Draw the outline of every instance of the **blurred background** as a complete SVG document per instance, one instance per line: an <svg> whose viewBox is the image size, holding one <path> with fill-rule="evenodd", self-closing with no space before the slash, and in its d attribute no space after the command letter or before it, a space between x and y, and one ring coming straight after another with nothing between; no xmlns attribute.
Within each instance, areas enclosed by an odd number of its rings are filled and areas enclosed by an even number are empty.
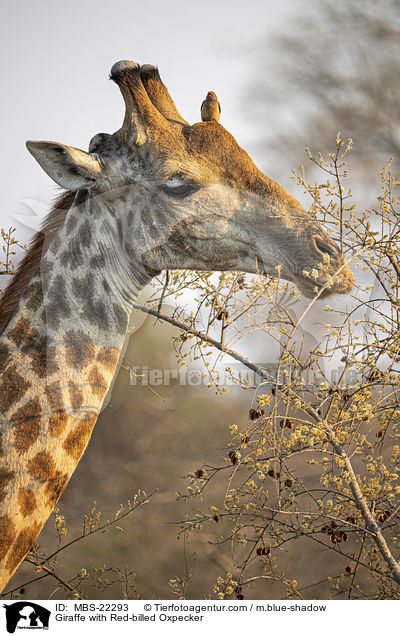
<svg viewBox="0 0 400 636"><path fill-rule="evenodd" d="M39 217L49 208L56 191L51 181L32 159L23 145L28 138L55 140L85 149L94 133L116 131L123 120L123 103L117 87L107 80L110 67L120 58L158 65L163 80L184 117L194 123L200 119L200 105L208 90L216 91L222 107L221 121L267 175L279 181L308 208L309 203L290 176L303 163L312 179L312 165L307 162L306 147L325 153L334 151L336 134L352 137L351 184L360 208L374 206L379 188L379 171L391 155L397 160L400 138L400 0L285 0L261 3L257 0L190 3L174 0L149 4L123 0L52 3L40 0L34 3L11 2L3 12L1 46L3 60L1 114L3 123L0 156L3 179L3 199L0 227L16 226L19 240L28 241ZM95 499L106 520L139 488L157 491L150 503L121 522L124 532L111 531L85 539L66 551L61 562L66 579L82 568L109 566L135 571L137 592L146 598L172 596L171 577L184 577L188 567L194 568L188 596L199 599L211 591L214 580L233 568L229 546L218 551L209 543L218 537L218 530L193 537L184 551L177 524L196 507L176 500L175 491L184 489L183 474L226 456L230 424L244 425L253 396L251 391L234 390L221 397L205 386L159 386L156 393L141 385L130 386L128 371L121 371L106 409L100 417L88 449L58 505L68 524L68 540L80 532L84 515ZM125 358L132 364L159 369L177 367L171 341L174 330L149 318L129 345ZM58 545L51 519L38 539L42 550L51 551ZM104 592L87 583L87 597L121 598L121 585L112 585ZM256 597L281 599L285 591L276 583L253 592ZM28 587L29 598L45 598L54 586L48 581ZM287 554L287 564L294 578L304 567L304 555ZM28 581L33 567L24 564L13 579L9 589ZM223 493L224 483L215 483L214 498ZM8 277L2 275L0 283L4 289ZM323 598L326 591L322 585L317 594Z"/></svg>

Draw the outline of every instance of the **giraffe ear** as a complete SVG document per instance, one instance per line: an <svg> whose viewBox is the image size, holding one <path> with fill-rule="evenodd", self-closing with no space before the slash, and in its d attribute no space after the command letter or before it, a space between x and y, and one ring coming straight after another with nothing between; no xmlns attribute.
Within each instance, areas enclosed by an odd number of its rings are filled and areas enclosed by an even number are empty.
<svg viewBox="0 0 400 636"><path fill-rule="evenodd" d="M29 151L48 175L59 185L68 190L77 190L81 188L87 188L94 185L99 179L101 175L101 165L100 161L96 156L75 148L55 142L43 141L27 141L26 146Z"/></svg>

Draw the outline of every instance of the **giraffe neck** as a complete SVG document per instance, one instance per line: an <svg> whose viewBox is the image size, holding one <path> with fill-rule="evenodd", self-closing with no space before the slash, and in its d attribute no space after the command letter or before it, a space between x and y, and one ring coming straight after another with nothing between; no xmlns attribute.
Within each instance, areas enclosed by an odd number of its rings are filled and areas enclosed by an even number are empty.
<svg viewBox="0 0 400 636"><path fill-rule="evenodd" d="M105 397L115 375L120 353L124 343L131 307L139 291L152 277L130 254L129 260L121 253L116 222L109 210L93 204L90 195L77 194L77 199L27 287L12 318L0 338L0 430L0 590L5 585L35 540L85 450Z"/></svg>

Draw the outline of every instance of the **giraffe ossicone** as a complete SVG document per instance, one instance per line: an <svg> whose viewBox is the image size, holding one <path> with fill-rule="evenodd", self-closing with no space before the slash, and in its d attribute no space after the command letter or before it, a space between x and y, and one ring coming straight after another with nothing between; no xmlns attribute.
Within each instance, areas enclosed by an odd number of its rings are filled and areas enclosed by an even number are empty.
<svg viewBox="0 0 400 636"><path fill-rule="evenodd" d="M234 139L217 121L189 124L182 118L154 66L121 61L111 69L111 79L119 86L126 105L123 126L113 134L100 133L92 139L88 152L59 143L42 141L27 143L28 149L51 178L67 191L54 207L3 296L0 306L0 588L4 587L32 545L83 454L106 395L116 373L132 306L139 291L161 269L234 270L275 276L279 265L281 277L295 283L306 296L350 292L354 278L333 240L284 188L261 173ZM303 271L320 270L319 279L311 280Z"/></svg>

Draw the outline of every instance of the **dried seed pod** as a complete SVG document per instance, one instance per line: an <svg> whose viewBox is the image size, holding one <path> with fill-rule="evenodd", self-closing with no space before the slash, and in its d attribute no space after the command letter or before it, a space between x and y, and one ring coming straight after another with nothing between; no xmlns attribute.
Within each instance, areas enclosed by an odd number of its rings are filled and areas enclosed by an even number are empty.
<svg viewBox="0 0 400 636"><path fill-rule="evenodd" d="M239 456L237 452L238 451L229 451L228 454L228 456L230 460L233 465L237 465L239 461Z"/></svg>
<svg viewBox="0 0 400 636"><path fill-rule="evenodd" d="M285 428L292 429L293 427L293 421L289 418L285 418L280 421L280 426L281 428Z"/></svg>
<svg viewBox="0 0 400 636"><path fill-rule="evenodd" d="M330 541L335 544L335 543L339 543L343 541L348 541L348 537L346 533L341 530L337 530L339 531L334 531L330 533Z"/></svg>
<svg viewBox="0 0 400 636"><path fill-rule="evenodd" d="M264 415L264 410L260 408L256 408L258 409L251 408L249 411L249 419L253 421L259 418L263 415Z"/></svg>
<svg viewBox="0 0 400 636"><path fill-rule="evenodd" d="M293 480L290 478L286 478L284 482L284 484L285 486L290 488L293 484Z"/></svg>
<svg viewBox="0 0 400 636"><path fill-rule="evenodd" d="M205 477L206 473L203 469L199 469L195 471L195 477L200 479L201 478Z"/></svg>
<svg viewBox="0 0 400 636"><path fill-rule="evenodd" d="M220 321L228 317L228 313L227 311L223 309L219 309L219 310L216 315L216 319Z"/></svg>
<svg viewBox="0 0 400 636"><path fill-rule="evenodd" d="M221 519L220 515L216 514L213 517L213 519L217 524Z"/></svg>
<svg viewBox="0 0 400 636"><path fill-rule="evenodd" d="M258 548L257 548L256 552L258 556L269 556L271 551L269 547L260 547Z"/></svg>
<svg viewBox="0 0 400 636"><path fill-rule="evenodd" d="M267 471L267 475L273 478L275 478L275 473L274 469L270 469Z"/></svg>
<svg viewBox="0 0 400 636"><path fill-rule="evenodd" d="M345 572L348 574L351 574L353 571L353 567L350 565L349 565L345 568Z"/></svg>
<svg viewBox="0 0 400 636"><path fill-rule="evenodd" d="M388 510L386 510L384 511L377 516L379 517L377 517L380 522L384 522L391 514L392 513Z"/></svg>
<svg viewBox="0 0 400 636"><path fill-rule="evenodd" d="M321 528L321 532L328 534L329 534L333 531L332 530L329 525L326 525Z"/></svg>

